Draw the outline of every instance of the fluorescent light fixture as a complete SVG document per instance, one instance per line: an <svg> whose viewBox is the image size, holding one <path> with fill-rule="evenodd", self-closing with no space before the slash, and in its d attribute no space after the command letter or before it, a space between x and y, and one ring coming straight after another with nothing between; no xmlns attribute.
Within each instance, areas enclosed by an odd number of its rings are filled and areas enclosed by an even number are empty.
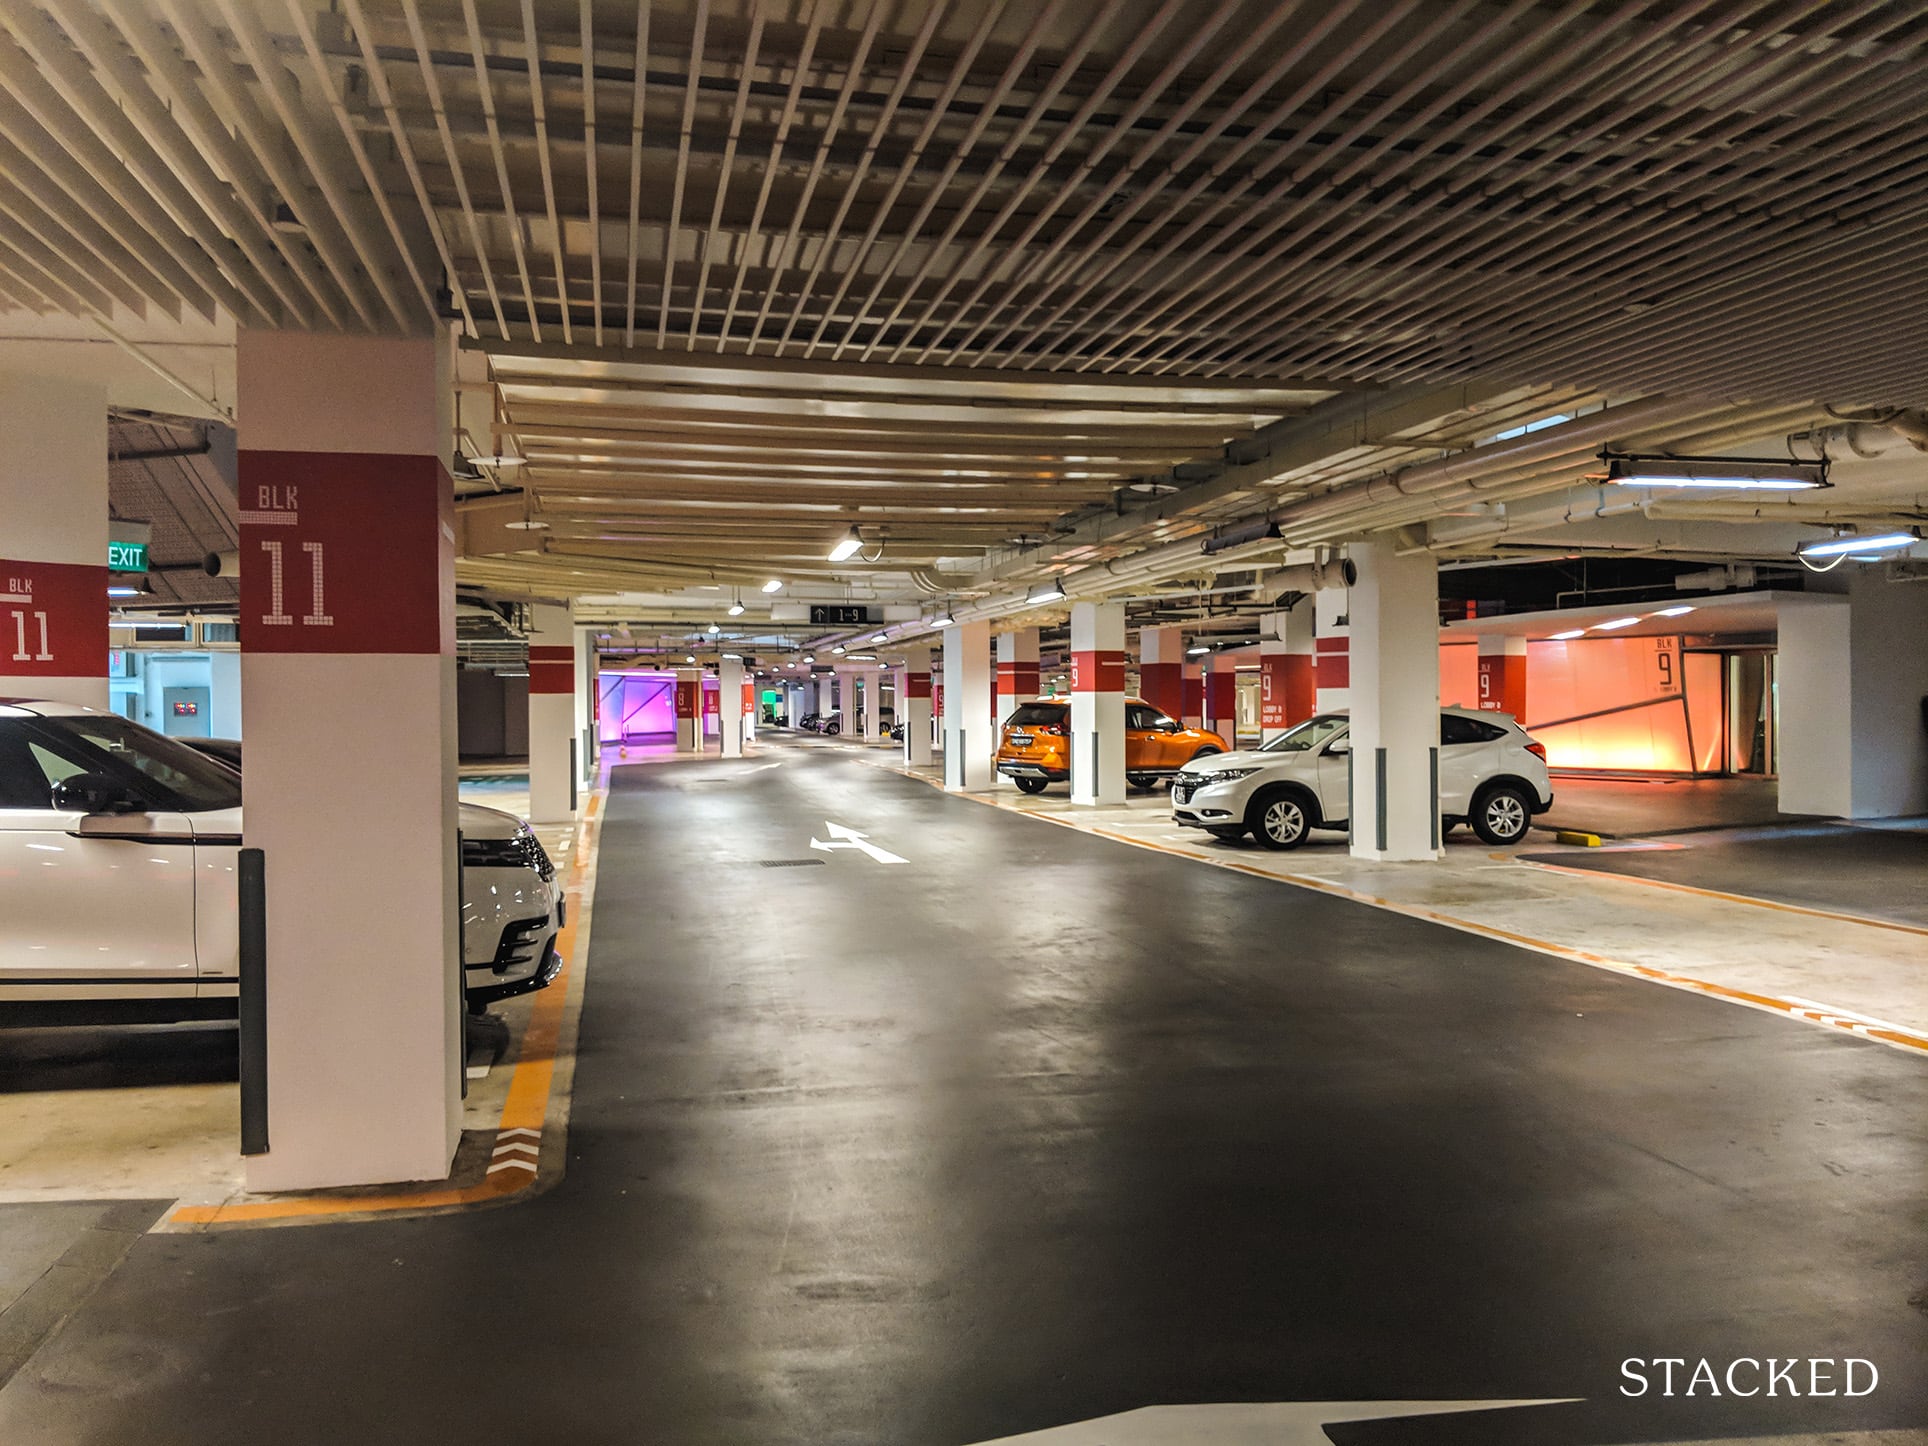
<svg viewBox="0 0 1928 1446"><path fill-rule="evenodd" d="M1643 620L1637 616L1628 616L1599 623L1592 626L1592 631L1611 631L1636 625Z"/></svg>
<svg viewBox="0 0 1928 1446"><path fill-rule="evenodd" d="M1028 602L1032 604L1041 604L1063 599L1066 595L1060 580L1053 579L1040 584L1028 593Z"/></svg>
<svg viewBox="0 0 1928 1446"><path fill-rule="evenodd" d="M686 663L696 663L696 657L693 655L686 655Z"/></svg>
<svg viewBox="0 0 1928 1446"><path fill-rule="evenodd" d="M707 627L707 632L712 635L720 634L721 629L719 624L713 622Z"/></svg>
<svg viewBox="0 0 1928 1446"><path fill-rule="evenodd" d="M1862 554L1872 554L1913 548L1921 539L1914 531L1898 531L1891 533L1872 535L1846 535L1826 541L1806 544L1800 547L1799 555L1804 558L1815 558Z"/></svg>
<svg viewBox="0 0 1928 1446"><path fill-rule="evenodd" d="M727 610L727 614L732 617L742 615L745 611L743 604L739 601L733 601L731 605Z"/></svg>
<svg viewBox="0 0 1928 1446"><path fill-rule="evenodd" d="M1586 629L1574 629L1550 635L1548 640L1555 641L1566 641L1578 639L1584 636Z"/></svg>
<svg viewBox="0 0 1928 1446"><path fill-rule="evenodd" d="M841 645L834 645L832 649L832 653L838 655L843 655L847 650Z"/></svg>
<svg viewBox="0 0 1928 1446"><path fill-rule="evenodd" d="M935 628L945 628L953 625L953 619L947 614L938 614L926 620L928 626Z"/></svg>
<svg viewBox="0 0 1928 1446"><path fill-rule="evenodd" d="M873 636L873 642L882 643L888 641L888 634L881 632Z"/></svg>
<svg viewBox="0 0 1928 1446"><path fill-rule="evenodd" d="M129 597L141 595L142 590L136 587L122 586L109 586L106 591L106 595L110 597Z"/></svg>
<svg viewBox="0 0 1928 1446"><path fill-rule="evenodd" d="M1659 610L1652 616L1661 617L1675 617L1687 614L1696 610L1693 605L1678 605Z"/></svg>
<svg viewBox="0 0 1928 1446"><path fill-rule="evenodd" d="M507 522L501 525L507 530L547 530L551 524L531 518L522 520Z"/></svg>
<svg viewBox="0 0 1928 1446"><path fill-rule="evenodd" d="M1187 651L1188 656L1198 656L1211 652L1211 648L1206 645L1200 645L1189 648Z"/></svg>
<svg viewBox="0 0 1928 1446"><path fill-rule="evenodd" d="M827 555L830 562L841 562L858 553L864 544L857 527L853 524L848 533L835 544Z"/></svg>
<svg viewBox="0 0 1928 1446"><path fill-rule="evenodd" d="M510 468L524 465L527 459L518 455L495 455L491 456L478 456L468 459L473 465L497 468Z"/></svg>
<svg viewBox="0 0 1928 1446"><path fill-rule="evenodd" d="M782 581L777 579L771 579L762 585L761 591L767 594L773 594L778 592L782 589L784 585Z"/></svg>
<svg viewBox="0 0 1928 1446"><path fill-rule="evenodd" d="M1712 490L1801 491L1829 487L1827 462L1804 463L1781 460L1708 457L1675 457L1606 454L1609 483L1637 487Z"/></svg>

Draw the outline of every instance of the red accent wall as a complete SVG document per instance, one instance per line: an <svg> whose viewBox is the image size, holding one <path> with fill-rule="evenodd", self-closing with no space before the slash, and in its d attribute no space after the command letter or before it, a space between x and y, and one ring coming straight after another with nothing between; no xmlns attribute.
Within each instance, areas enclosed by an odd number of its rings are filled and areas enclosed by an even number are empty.
<svg viewBox="0 0 1928 1446"><path fill-rule="evenodd" d="M1202 677L1184 677L1182 681L1182 708L1176 716L1182 718L1198 718L1203 716L1204 706L1204 681Z"/></svg>
<svg viewBox="0 0 1928 1446"><path fill-rule="evenodd" d="M1315 686L1320 689L1341 689L1349 686L1349 637L1331 637L1315 639Z"/></svg>
<svg viewBox="0 0 1928 1446"><path fill-rule="evenodd" d="M0 678L39 677L104 678L108 670L108 572L105 564L62 564L0 560Z"/></svg>
<svg viewBox="0 0 1928 1446"><path fill-rule="evenodd" d="M1205 677L1207 709L1206 715L1216 728L1226 730L1228 738L1235 721L1236 709L1236 678L1230 671L1214 671Z"/></svg>
<svg viewBox="0 0 1928 1446"><path fill-rule="evenodd" d="M675 686L675 715L680 720L694 719L698 716L700 684L696 679L677 679Z"/></svg>
<svg viewBox="0 0 1928 1446"><path fill-rule="evenodd" d="M924 672L907 671L905 675L905 699L927 699L932 697L932 674Z"/></svg>
<svg viewBox="0 0 1928 1446"><path fill-rule="evenodd" d="M1526 657L1523 653L1506 655L1484 654L1477 657L1478 678L1477 687L1478 707L1483 710L1506 712L1521 721L1525 720L1527 703Z"/></svg>
<svg viewBox="0 0 1928 1446"><path fill-rule="evenodd" d="M241 576L241 637L244 651L266 653L355 654L433 654L454 652L453 509L450 483L439 459L427 455L242 451L238 457Z"/></svg>
<svg viewBox="0 0 1928 1446"><path fill-rule="evenodd" d="M1141 662L1139 667L1140 681L1140 694L1145 701L1169 716L1183 718L1185 711L1185 683L1182 664L1177 662Z"/></svg>

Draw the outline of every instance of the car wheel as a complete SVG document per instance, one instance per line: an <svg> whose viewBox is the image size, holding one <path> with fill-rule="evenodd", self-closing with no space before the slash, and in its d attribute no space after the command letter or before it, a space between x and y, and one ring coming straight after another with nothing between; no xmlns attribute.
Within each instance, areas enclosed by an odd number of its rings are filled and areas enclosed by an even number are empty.
<svg viewBox="0 0 1928 1446"><path fill-rule="evenodd" d="M1531 814L1530 803L1524 792L1515 785L1500 784L1483 793L1474 808L1470 821L1477 836L1486 844L1504 846L1519 843L1524 837L1530 824Z"/></svg>
<svg viewBox="0 0 1928 1446"><path fill-rule="evenodd" d="M1248 828L1262 845L1275 850L1290 850L1303 842L1312 825L1304 796L1292 791L1280 791L1262 795L1254 802L1248 815Z"/></svg>
<svg viewBox="0 0 1928 1446"><path fill-rule="evenodd" d="M1223 842L1233 842L1242 839L1247 831L1241 827L1210 827L1205 831L1212 837Z"/></svg>
<svg viewBox="0 0 1928 1446"><path fill-rule="evenodd" d="M1218 754L1223 751L1216 747L1208 745L1199 749L1191 758L1195 760Z"/></svg>
<svg viewBox="0 0 1928 1446"><path fill-rule="evenodd" d="M1153 775L1141 773L1127 774L1127 782L1131 787L1141 790L1147 790L1156 786L1157 780Z"/></svg>
<svg viewBox="0 0 1928 1446"><path fill-rule="evenodd" d="M1019 776L1014 778L1014 782L1021 792L1034 795L1042 793L1047 785L1047 780L1040 778Z"/></svg>

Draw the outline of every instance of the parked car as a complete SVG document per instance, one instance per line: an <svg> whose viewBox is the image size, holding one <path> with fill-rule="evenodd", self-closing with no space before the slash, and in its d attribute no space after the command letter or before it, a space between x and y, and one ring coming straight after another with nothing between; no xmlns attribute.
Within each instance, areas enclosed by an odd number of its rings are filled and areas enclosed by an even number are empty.
<svg viewBox="0 0 1928 1446"><path fill-rule="evenodd" d="M810 712L801 716L797 725L801 730L810 731L818 731L822 721L822 715L817 712Z"/></svg>
<svg viewBox="0 0 1928 1446"><path fill-rule="evenodd" d="M1232 841L1248 833L1274 850L1296 848L1312 829L1346 829L1351 765L1348 715L1333 713L1316 716L1260 748L1185 765L1172 781L1173 817L1179 825L1203 828L1216 837ZM1508 714L1446 707L1441 713L1438 780L1443 829L1465 822L1489 845L1510 845L1522 841L1534 817L1552 807L1553 796L1542 747Z"/></svg>
<svg viewBox="0 0 1928 1446"><path fill-rule="evenodd" d="M829 736L841 735L842 729L842 716L840 711L833 711L824 715L820 721L817 731Z"/></svg>
<svg viewBox="0 0 1928 1446"><path fill-rule="evenodd" d="M1070 704L1067 698L1048 698L1020 704L1004 722L995 761L997 771L1012 778L1021 791L1040 794L1050 783L1067 781L1070 771ZM1224 753L1226 741L1214 732L1188 728L1139 698L1126 698L1126 777L1133 788L1151 788L1192 760Z"/></svg>
<svg viewBox="0 0 1928 1446"><path fill-rule="evenodd" d="M232 877L242 830L242 774L204 747L211 741L168 738L120 716L59 703L0 700L0 1001L65 1001L104 1007L138 1004L146 1016L214 1017L234 1011L239 937L234 894L205 881ZM550 860L527 823L500 811L462 803L463 959L470 1009L547 986L561 968L554 944L565 919L565 904ZM150 866L131 870L121 864L138 857Z"/></svg>

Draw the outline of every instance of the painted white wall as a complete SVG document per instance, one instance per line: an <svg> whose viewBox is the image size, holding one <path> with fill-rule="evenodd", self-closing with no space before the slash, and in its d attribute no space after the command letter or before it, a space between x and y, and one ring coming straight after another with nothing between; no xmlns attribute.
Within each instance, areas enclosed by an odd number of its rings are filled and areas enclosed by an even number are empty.
<svg viewBox="0 0 1928 1446"><path fill-rule="evenodd" d="M1358 569L1357 583L1349 590L1352 801L1352 852L1355 857L1389 861L1434 861L1444 853L1437 841L1439 822L1433 779L1434 755L1439 743L1438 620L1437 560L1429 552L1401 557L1390 543L1349 545L1348 554ZM1385 755L1384 838L1379 829L1378 755Z"/></svg>
<svg viewBox="0 0 1928 1446"><path fill-rule="evenodd" d="M1857 818L1899 817L1928 812L1928 730L1924 729L1922 699L1928 696L1928 584L1889 582L1882 568L1863 568L1850 584L1852 643L1853 743L1851 816Z"/></svg>
<svg viewBox="0 0 1928 1446"><path fill-rule="evenodd" d="M1784 813L1845 817L1853 808L1851 649L1850 604L1846 597L1811 595L1780 607L1778 629L1779 809Z"/></svg>

